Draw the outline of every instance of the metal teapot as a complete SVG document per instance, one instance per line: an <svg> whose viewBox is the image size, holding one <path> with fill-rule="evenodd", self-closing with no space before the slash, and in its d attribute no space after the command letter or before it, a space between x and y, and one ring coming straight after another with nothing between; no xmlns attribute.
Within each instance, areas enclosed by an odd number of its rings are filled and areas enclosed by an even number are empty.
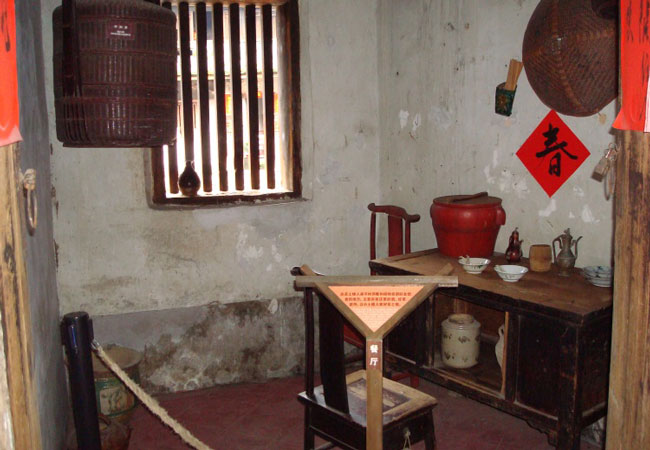
<svg viewBox="0 0 650 450"><path fill-rule="evenodd" d="M555 264L560 268L559 275L564 276L570 276L570 270L574 267L578 254L578 241L583 237L581 236L575 241L570 233L570 229L568 227L562 235L558 236L552 241L552 245ZM556 254L555 242L559 243L560 252ZM575 255L571 250L572 245L574 247Z"/></svg>

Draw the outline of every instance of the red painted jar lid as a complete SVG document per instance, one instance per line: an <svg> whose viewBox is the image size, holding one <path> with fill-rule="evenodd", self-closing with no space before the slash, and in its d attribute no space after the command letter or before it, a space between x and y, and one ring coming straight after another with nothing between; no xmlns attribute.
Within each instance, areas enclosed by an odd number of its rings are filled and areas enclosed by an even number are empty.
<svg viewBox="0 0 650 450"><path fill-rule="evenodd" d="M499 206L502 202L501 198L485 195L477 197L475 193L471 195L453 195L438 197L433 200L434 204L448 207L461 208L478 208Z"/></svg>

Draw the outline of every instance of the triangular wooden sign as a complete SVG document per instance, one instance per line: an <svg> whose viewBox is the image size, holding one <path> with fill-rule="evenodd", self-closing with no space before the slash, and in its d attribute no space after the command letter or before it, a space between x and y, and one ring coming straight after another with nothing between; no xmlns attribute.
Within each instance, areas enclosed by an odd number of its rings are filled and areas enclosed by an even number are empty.
<svg viewBox="0 0 650 450"><path fill-rule="evenodd" d="M299 276L295 278L297 287L310 287L315 288L329 299L341 314L366 338L382 338L397 324L423 301L438 287L457 287L457 277L450 276Z"/></svg>

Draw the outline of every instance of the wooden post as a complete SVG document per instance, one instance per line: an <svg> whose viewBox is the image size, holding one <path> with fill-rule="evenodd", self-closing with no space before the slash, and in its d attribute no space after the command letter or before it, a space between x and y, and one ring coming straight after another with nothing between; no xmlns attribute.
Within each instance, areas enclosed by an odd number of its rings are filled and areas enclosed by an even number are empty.
<svg viewBox="0 0 650 450"><path fill-rule="evenodd" d="M366 341L366 398L367 396L366 415L367 422L366 431L366 450L382 450L383 446L383 413L382 409L383 397L383 358L382 339L375 339L368 338Z"/></svg>
<svg viewBox="0 0 650 450"><path fill-rule="evenodd" d="M27 277L24 256L23 224L19 194L22 190L19 181L18 165L19 157L16 145L0 147L0 224L0 242L2 254L0 261L0 300L1 318L0 325L3 329L4 340L0 345L4 345L7 365L6 369L14 436L14 449L41 449L39 420L32 374L33 359L29 301L27 287Z"/></svg>
<svg viewBox="0 0 650 450"><path fill-rule="evenodd" d="M621 132L621 150L618 155L615 203L615 266L612 343L607 425L607 450L617 450L650 448L650 135L639 132Z"/></svg>

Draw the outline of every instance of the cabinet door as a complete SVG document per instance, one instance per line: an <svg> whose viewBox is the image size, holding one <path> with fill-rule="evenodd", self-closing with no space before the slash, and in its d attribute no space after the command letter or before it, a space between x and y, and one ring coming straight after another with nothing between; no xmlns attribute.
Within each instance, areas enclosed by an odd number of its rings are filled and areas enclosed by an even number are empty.
<svg viewBox="0 0 650 450"><path fill-rule="evenodd" d="M611 315L608 314L601 320L595 322L586 327L584 333L581 371L581 380L583 380L582 391L582 407L583 411L587 411L592 408L605 404L607 400L610 362L611 322Z"/></svg>
<svg viewBox="0 0 650 450"><path fill-rule="evenodd" d="M432 346L433 337L430 329L431 297L420 305L407 317L390 332L385 340L386 349L392 353L398 355L419 365L424 365L428 364L428 355Z"/></svg>
<svg viewBox="0 0 650 450"><path fill-rule="evenodd" d="M520 403L553 416L557 416L559 412L558 402L561 353L561 337L566 330L566 326L556 321L525 317L521 316L519 320L519 347L516 377L516 400Z"/></svg>

